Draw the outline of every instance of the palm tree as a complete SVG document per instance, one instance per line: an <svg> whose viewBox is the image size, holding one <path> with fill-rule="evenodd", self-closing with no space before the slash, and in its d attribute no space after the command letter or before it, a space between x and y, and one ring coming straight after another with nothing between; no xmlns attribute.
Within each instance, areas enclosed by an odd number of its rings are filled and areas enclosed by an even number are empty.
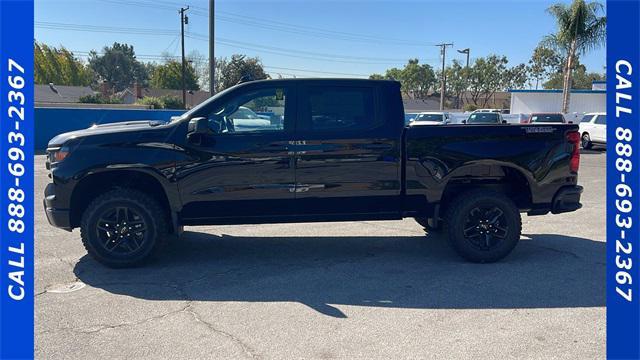
<svg viewBox="0 0 640 360"><path fill-rule="evenodd" d="M602 46L606 39L606 16L598 16L604 10L604 6L596 1L590 2L583 0L575 0L569 5L560 3L551 6L546 10L557 19L558 32L547 36L542 40L543 45L554 48L564 56L563 83L563 97L562 112L567 113L569 109L570 99L570 92L572 84L572 72L579 56Z"/></svg>

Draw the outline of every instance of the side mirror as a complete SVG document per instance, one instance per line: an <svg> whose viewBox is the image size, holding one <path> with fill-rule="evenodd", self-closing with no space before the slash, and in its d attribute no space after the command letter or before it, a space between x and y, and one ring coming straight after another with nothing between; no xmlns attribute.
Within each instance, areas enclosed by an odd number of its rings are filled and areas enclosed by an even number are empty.
<svg viewBox="0 0 640 360"><path fill-rule="evenodd" d="M210 133L210 130L208 124L208 119L204 117L198 117L190 120L188 126L188 133L189 135L196 134L206 134Z"/></svg>
<svg viewBox="0 0 640 360"><path fill-rule="evenodd" d="M502 120L501 122L502 124L506 124L509 123L505 120Z"/></svg>
<svg viewBox="0 0 640 360"><path fill-rule="evenodd" d="M573 121L568 121L568 124L573 124Z"/></svg>
<svg viewBox="0 0 640 360"><path fill-rule="evenodd" d="M188 124L187 140L197 144L201 143L204 136L210 134L211 132L208 125L208 119L204 117L198 117L190 120Z"/></svg>
<svg viewBox="0 0 640 360"><path fill-rule="evenodd" d="M411 118L410 117L409 122L411 122L415 121L415 118Z"/></svg>
<svg viewBox="0 0 640 360"><path fill-rule="evenodd" d="M466 124L467 122L467 120L462 120L462 124Z"/></svg>

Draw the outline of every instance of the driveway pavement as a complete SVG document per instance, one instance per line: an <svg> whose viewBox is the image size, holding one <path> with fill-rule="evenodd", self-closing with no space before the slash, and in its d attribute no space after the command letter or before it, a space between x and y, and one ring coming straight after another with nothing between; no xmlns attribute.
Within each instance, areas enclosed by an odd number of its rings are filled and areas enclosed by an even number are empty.
<svg viewBox="0 0 640 360"><path fill-rule="evenodd" d="M440 235L426 235L413 220L394 221L198 227L188 228L182 240L173 243L163 257L142 269L108 270L85 255L77 229L70 233L49 226L41 209L42 193L47 180L43 156L36 156L36 357L42 359L226 359L247 358L280 359L492 358L586 359L605 358L605 153L594 151L582 154L580 182L585 188L582 210L569 214L523 218L523 238L513 254L497 264L469 264L458 258Z"/></svg>

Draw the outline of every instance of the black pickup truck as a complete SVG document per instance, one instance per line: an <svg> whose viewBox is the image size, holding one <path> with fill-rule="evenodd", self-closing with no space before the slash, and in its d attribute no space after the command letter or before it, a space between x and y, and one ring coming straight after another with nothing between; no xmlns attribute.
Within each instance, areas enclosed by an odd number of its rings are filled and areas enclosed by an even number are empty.
<svg viewBox="0 0 640 360"><path fill-rule="evenodd" d="M466 259L477 262L495 262L510 253L520 239L522 212L534 215L579 210L582 187L577 186L580 138L577 125L479 125L405 126L400 84L392 81L336 79L289 79L246 82L224 91L168 123L138 121L100 125L60 135L49 141L46 164L52 181L45 189L44 207L50 224L68 230L79 227L86 250L99 262L116 268L140 264L160 251L168 239L178 237L184 225L239 224L371 220L391 220L412 217L428 231L447 231L452 246Z"/></svg>

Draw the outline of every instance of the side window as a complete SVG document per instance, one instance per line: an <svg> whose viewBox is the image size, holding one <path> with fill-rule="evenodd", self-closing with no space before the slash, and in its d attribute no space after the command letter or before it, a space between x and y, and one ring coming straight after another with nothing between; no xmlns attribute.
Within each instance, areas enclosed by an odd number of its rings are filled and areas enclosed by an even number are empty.
<svg viewBox="0 0 640 360"><path fill-rule="evenodd" d="M598 115L596 120L595 121L596 124L605 125L606 125L606 115Z"/></svg>
<svg viewBox="0 0 640 360"><path fill-rule="evenodd" d="M266 88L243 94L229 100L224 104L216 108L208 117L210 126L214 133L223 134L232 133L271 132L284 130L284 121L286 105L286 89L282 88Z"/></svg>
<svg viewBox="0 0 640 360"><path fill-rule="evenodd" d="M371 88L314 86L309 88L309 94L308 96L310 116L310 130L363 130L375 127L376 123L374 107L374 90Z"/></svg>
<svg viewBox="0 0 640 360"><path fill-rule="evenodd" d="M581 123L587 123L591 121L593 117L593 115L586 115L581 119Z"/></svg>

